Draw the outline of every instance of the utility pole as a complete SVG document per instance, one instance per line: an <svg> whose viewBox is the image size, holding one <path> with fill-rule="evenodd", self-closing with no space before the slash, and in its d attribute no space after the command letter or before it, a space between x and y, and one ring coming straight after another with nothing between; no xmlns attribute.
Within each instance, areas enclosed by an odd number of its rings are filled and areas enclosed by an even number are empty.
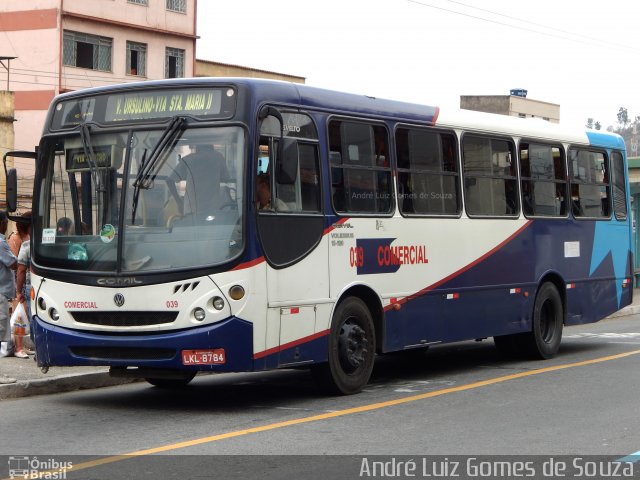
<svg viewBox="0 0 640 480"><path fill-rule="evenodd" d="M7 82L6 91L10 91L10 61L18 57L0 56L0 65L6 70L7 74Z"/></svg>

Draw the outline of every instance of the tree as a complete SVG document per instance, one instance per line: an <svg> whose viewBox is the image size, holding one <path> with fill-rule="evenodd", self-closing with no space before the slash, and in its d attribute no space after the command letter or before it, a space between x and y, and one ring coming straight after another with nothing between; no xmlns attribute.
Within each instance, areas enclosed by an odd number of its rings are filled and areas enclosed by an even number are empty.
<svg viewBox="0 0 640 480"><path fill-rule="evenodd" d="M618 123L622 124L623 128L627 128L626 127L629 122L629 118L627 109L621 106L617 115Z"/></svg>
<svg viewBox="0 0 640 480"><path fill-rule="evenodd" d="M601 130L602 126L600 122L598 121L596 121L595 124L595 130Z"/></svg>
<svg viewBox="0 0 640 480"><path fill-rule="evenodd" d="M591 129L593 129L594 123L594 119L592 118L588 118L587 121L586 128Z"/></svg>

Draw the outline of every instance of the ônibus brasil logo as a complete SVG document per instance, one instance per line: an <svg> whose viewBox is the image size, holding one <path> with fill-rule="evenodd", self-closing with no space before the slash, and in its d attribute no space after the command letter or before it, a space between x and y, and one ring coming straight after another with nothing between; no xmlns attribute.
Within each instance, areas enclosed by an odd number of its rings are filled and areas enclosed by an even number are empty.
<svg viewBox="0 0 640 480"><path fill-rule="evenodd" d="M67 471L73 468L72 462L68 461L60 461L53 458L39 458L35 456L31 457L27 456L10 456L8 460L9 468L9 475L11 479L49 479L53 480L66 479Z"/></svg>

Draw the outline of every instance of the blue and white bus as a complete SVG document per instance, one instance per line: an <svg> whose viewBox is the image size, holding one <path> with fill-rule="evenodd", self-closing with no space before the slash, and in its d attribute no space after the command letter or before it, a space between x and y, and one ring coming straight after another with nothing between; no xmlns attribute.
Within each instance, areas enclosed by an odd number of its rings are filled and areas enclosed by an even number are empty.
<svg viewBox="0 0 640 480"><path fill-rule="evenodd" d="M596 322L632 302L631 228L625 146L620 136L599 132L571 131L545 121L468 112L457 112L280 82L247 79L195 78L117 85L62 94L53 100L37 153L33 202L32 277L33 329L39 366L106 365L114 375L140 377L159 387L185 385L200 371L221 372L307 367L331 391L346 394L358 392L368 383L376 355L444 343L492 337L499 348L545 359L558 353L564 325ZM9 171L8 203L15 206L14 172Z"/></svg>

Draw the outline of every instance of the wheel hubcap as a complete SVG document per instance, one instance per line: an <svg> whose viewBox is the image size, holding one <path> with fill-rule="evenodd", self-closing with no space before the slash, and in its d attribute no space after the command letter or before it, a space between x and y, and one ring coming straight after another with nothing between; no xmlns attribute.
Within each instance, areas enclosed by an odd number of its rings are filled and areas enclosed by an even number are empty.
<svg viewBox="0 0 640 480"><path fill-rule="evenodd" d="M340 363L343 369L347 373L351 373L364 364L367 352L368 354L366 331L358 325L347 320L342 326L340 332L338 340L338 346Z"/></svg>

